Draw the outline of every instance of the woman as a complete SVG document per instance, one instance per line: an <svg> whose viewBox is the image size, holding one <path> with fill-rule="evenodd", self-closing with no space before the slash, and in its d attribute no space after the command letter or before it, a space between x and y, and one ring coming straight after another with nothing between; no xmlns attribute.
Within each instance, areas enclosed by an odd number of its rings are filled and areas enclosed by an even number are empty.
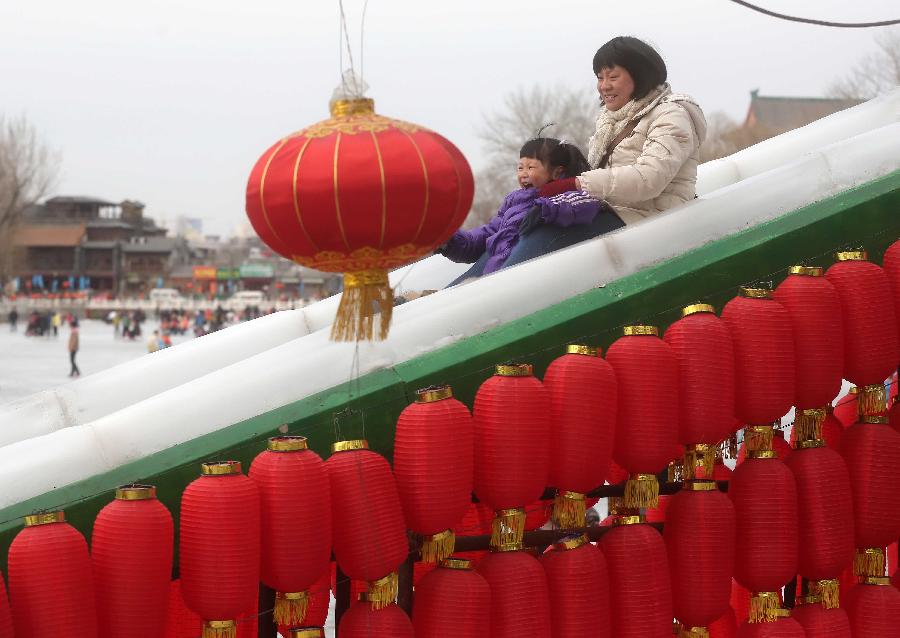
<svg viewBox="0 0 900 638"><path fill-rule="evenodd" d="M634 223L694 198L700 145L705 138L706 124L702 110L690 96L673 93L667 81L667 70L663 59L652 47L637 38L624 36L614 38L602 46L594 56L593 67L602 104L594 135L589 142L588 162L593 168L577 177L577 186L593 197L610 203L625 224Z"/></svg>

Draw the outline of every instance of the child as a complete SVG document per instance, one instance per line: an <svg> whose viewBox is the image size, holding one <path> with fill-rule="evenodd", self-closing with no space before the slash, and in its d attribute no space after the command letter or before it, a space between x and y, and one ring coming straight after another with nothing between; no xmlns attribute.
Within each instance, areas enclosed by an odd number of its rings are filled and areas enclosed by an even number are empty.
<svg viewBox="0 0 900 638"><path fill-rule="evenodd" d="M609 206L575 189L574 177L587 170L588 165L583 155L574 145L551 138L536 138L528 141L522 148L517 173L520 188L507 195L497 214L488 224L468 231L458 231L438 251L452 261L463 263L475 263L469 270L449 285L454 285L472 277L478 277L588 238L579 236L575 241L567 241L562 235L569 226L593 226L598 213L612 217L603 224L610 227L587 236L594 236L623 225ZM548 236L537 241L524 240L543 224L550 233L533 233Z"/></svg>

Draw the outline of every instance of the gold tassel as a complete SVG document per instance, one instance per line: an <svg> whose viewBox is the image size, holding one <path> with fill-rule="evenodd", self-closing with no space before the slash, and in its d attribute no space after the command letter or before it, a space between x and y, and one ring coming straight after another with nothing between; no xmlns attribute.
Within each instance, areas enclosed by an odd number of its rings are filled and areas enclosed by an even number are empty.
<svg viewBox="0 0 900 638"><path fill-rule="evenodd" d="M491 547L498 547L506 545L514 545L523 541L526 516L523 508L515 508L511 509L499 510L496 514L492 522L492 526Z"/></svg>
<svg viewBox="0 0 900 638"><path fill-rule="evenodd" d="M308 608L308 592L276 592L276 597L273 616L276 624L281 625L293 626L300 625L306 616Z"/></svg>
<svg viewBox="0 0 900 638"><path fill-rule="evenodd" d="M678 637L681 638L709 638L709 633L707 628L703 627L692 627L690 628L682 628L679 630Z"/></svg>
<svg viewBox="0 0 900 638"><path fill-rule="evenodd" d="M368 582L368 588L367 599L371 604L373 610L379 610L384 608L395 602L398 595L398 574L393 572L380 579Z"/></svg>
<svg viewBox="0 0 900 638"><path fill-rule="evenodd" d="M344 274L344 289L332 329L331 336L332 341L383 340L387 337L392 316L393 304L393 292L390 286L387 272L383 270L368 270ZM380 315L379 332L374 329L376 315Z"/></svg>
<svg viewBox="0 0 900 638"><path fill-rule="evenodd" d="M750 602L749 619L749 623L774 622L778 620L781 601L777 592L758 592L752 596Z"/></svg>
<svg viewBox="0 0 900 638"><path fill-rule="evenodd" d="M870 416L881 415L885 413L887 409L887 396L883 384L865 385L858 395L858 412L860 416Z"/></svg>
<svg viewBox="0 0 900 638"><path fill-rule="evenodd" d="M797 433L795 438L796 442L795 446L799 448L802 443L809 441L822 441L822 427L826 415L824 407L817 409L810 409L798 410L795 418L794 427Z"/></svg>
<svg viewBox="0 0 900 638"><path fill-rule="evenodd" d="M586 521L586 510L585 495L581 493L568 491L558 491L555 497L552 515L552 522L560 529L572 529L585 527Z"/></svg>
<svg viewBox="0 0 900 638"><path fill-rule="evenodd" d="M716 447L708 444L695 444L688 446L685 452L684 463L683 480L687 481L692 480L712 480L714 465L716 458Z"/></svg>
<svg viewBox="0 0 900 638"><path fill-rule="evenodd" d="M747 453L759 451L773 451L773 445L774 427L770 424L764 425L749 425L744 428L744 446Z"/></svg>
<svg viewBox="0 0 900 638"><path fill-rule="evenodd" d="M650 474L637 473L632 475L625 484L624 503L625 508L633 509L638 508L658 508L659 486L656 475Z"/></svg>
<svg viewBox="0 0 900 638"><path fill-rule="evenodd" d="M854 575L862 577L879 577L884 575L885 571L885 557L883 548L868 548L861 550L857 549L854 561Z"/></svg>
<svg viewBox="0 0 900 638"><path fill-rule="evenodd" d="M810 594L814 596L821 597L822 606L826 609L835 609L840 607L840 584L838 579L824 579L810 583Z"/></svg>
<svg viewBox="0 0 900 638"><path fill-rule="evenodd" d="M421 551L422 562L429 563L440 563L440 561L452 555L455 548L455 535L453 531L449 529L437 534L423 537L423 541Z"/></svg>
<svg viewBox="0 0 900 638"><path fill-rule="evenodd" d="M203 622L202 638L236 638L237 633L235 620L209 620Z"/></svg>
<svg viewBox="0 0 900 638"><path fill-rule="evenodd" d="M731 435L727 441L727 450L729 458L733 460L736 460L738 456L738 445L737 432L731 434Z"/></svg>

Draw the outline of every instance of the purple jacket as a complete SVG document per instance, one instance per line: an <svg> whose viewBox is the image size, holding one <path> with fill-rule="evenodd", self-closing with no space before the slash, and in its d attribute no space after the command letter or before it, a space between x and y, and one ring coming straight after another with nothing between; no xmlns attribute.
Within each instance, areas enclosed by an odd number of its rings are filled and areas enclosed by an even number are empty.
<svg viewBox="0 0 900 638"><path fill-rule="evenodd" d="M528 211L535 205L541 206L541 218L544 223L565 227L591 223L600 210L601 202L592 198L582 191L568 191L552 197L538 197L539 192L537 188L517 189L507 195L497 214L486 225L467 231L457 231L440 251L451 261L463 263L474 263L486 252L489 256L482 274L488 274L501 268L519 241L519 226Z"/></svg>

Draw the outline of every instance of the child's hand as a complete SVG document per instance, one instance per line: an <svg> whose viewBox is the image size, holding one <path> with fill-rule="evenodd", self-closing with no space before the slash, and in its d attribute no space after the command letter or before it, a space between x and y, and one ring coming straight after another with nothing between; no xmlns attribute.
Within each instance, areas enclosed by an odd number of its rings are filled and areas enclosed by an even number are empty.
<svg viewBox="0 0 900 638"><path fill-rule="evenodd" d="M531 233L537 226L543 223L542 214L542 207L539 205L535 205L528 210L520 223L518 230L520 237L524 237Z"/></svg>

